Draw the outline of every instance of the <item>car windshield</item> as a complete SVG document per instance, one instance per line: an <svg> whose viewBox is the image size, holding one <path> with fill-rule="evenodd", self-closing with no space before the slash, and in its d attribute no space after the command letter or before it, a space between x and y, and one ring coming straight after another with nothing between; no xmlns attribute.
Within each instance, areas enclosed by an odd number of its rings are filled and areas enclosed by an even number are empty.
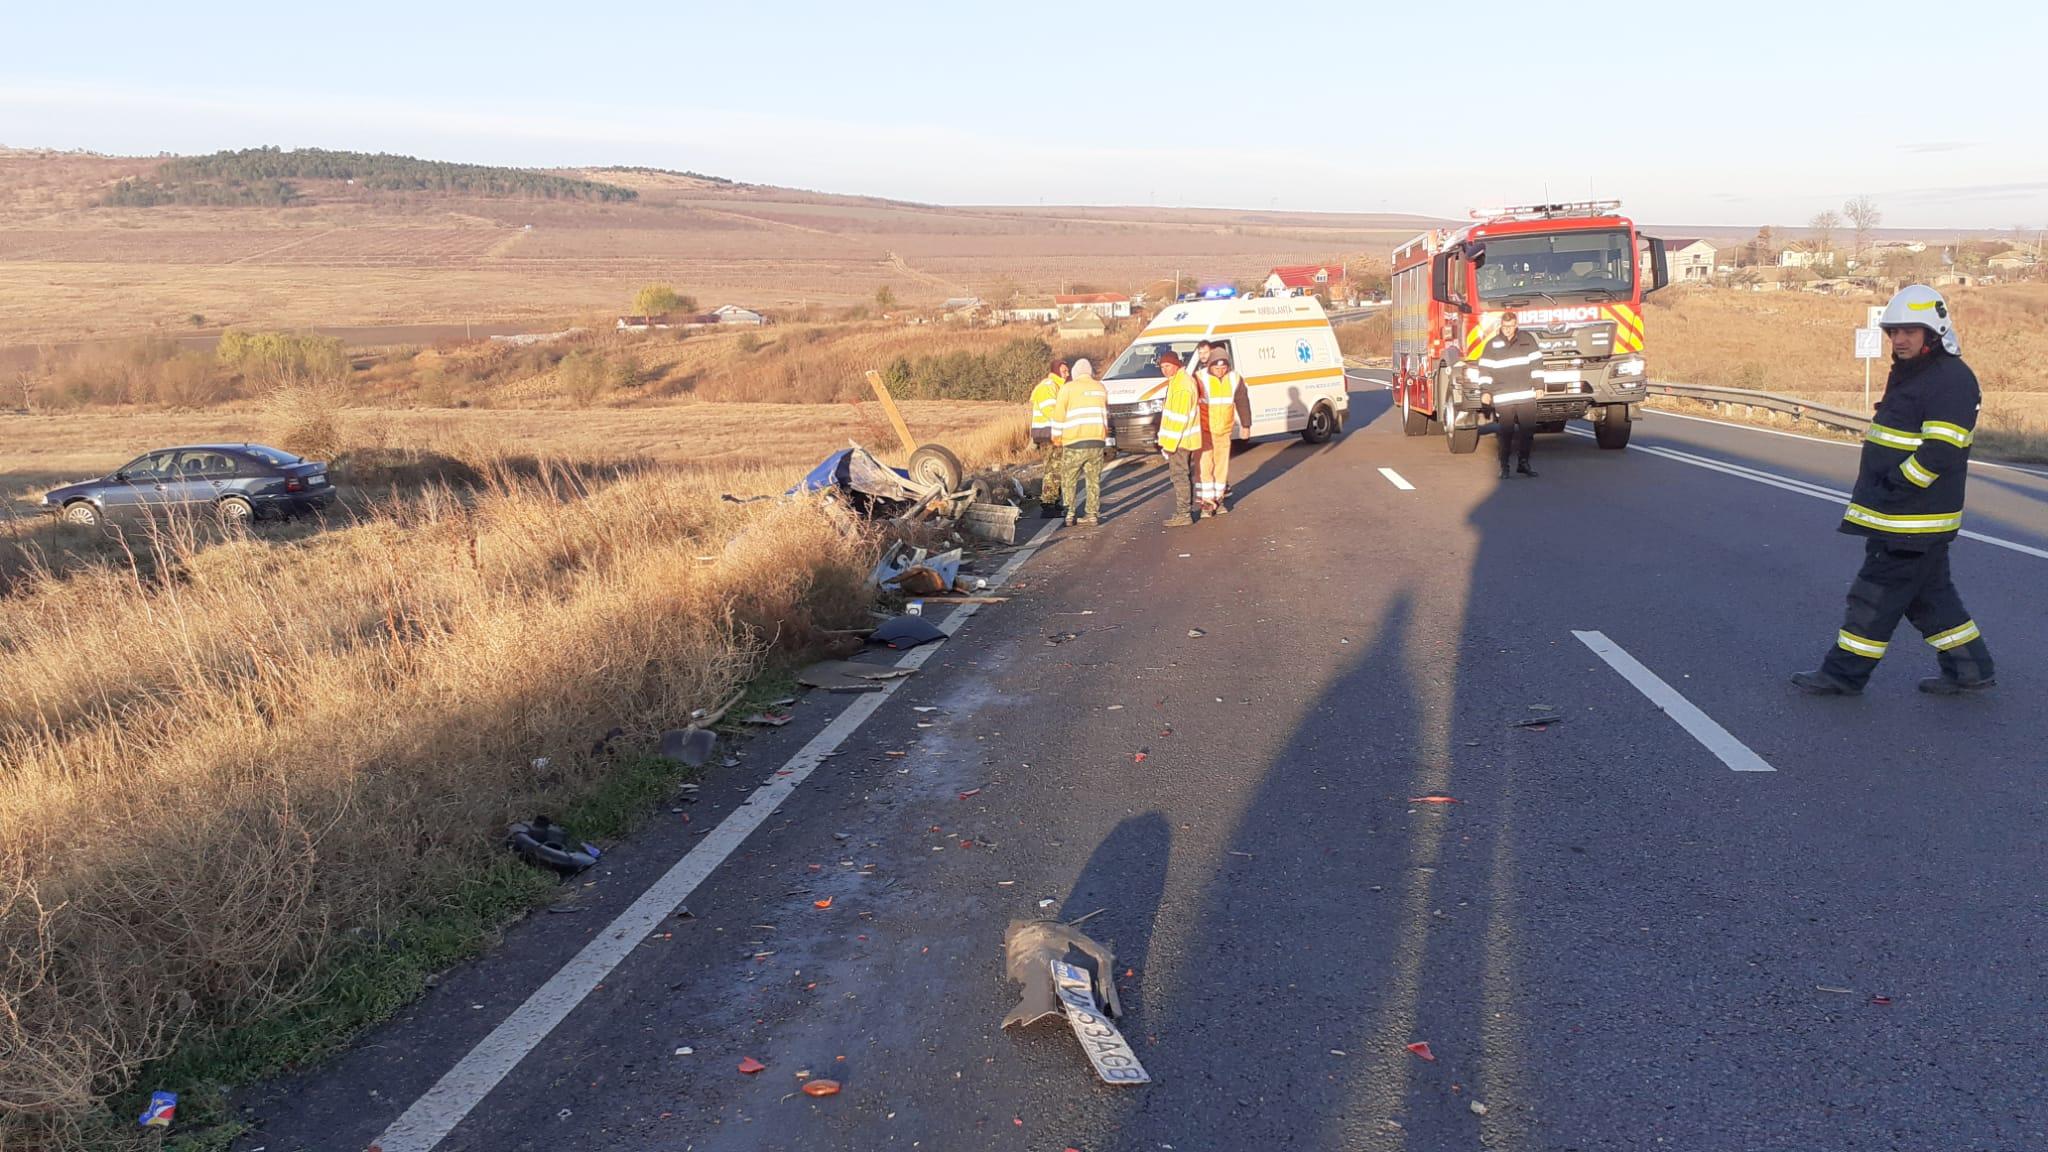
<svg viewBox="0 0 2048 1152"><path fill-rule="evenodd" d="M1192 364L1197 341L1190 340L1177 342L1155 342L1134 344L1118 357L1101 378L1105 380L1156 379L1164 375L1158 361L1161 354L1169 348L1176 352L1185 364Z"/></svg>
<svg viewBox="0 0 2048 1152"><path fill-rule="evenodd" d="M1632 297L1635 273L1635 251L1626 229L1491 237L1487 238L1477 268L1478 295L1485 301L1526 300L1592 295L1614 300Z"/></svg>

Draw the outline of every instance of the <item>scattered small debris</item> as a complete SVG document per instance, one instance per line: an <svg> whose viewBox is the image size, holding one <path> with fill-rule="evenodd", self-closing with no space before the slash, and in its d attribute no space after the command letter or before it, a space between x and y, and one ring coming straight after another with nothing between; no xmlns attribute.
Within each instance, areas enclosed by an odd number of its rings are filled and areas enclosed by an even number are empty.
<svg viewBox="0 0 2048 1152"><path fill-rule="evenodd" d="M1411 797L1408 802L1418 804L1430 804L1437 805L1458 804L1463 802L1453 797L1439 795L1428 795L1417 797Z"/></svg>
<svg viewBox="0 0 2048 1152"><path fill-rule="evenodd" d="M1515 728L1531 729L1539 731L1545 730L1549 725L1562 722L1562 716L1551 715L1514 721L1508 727Z"/></svg>
<svg viewBox="0 0 2048 1152"><path fill-rule="evenodd" d="M1329 1054L1333 1056L1342 1057L1347 1057L1349 1053L1345 1050L1337 1049L1330 1049Z"/></svg>
<svg viewBox="0 0 2048 1152"><path fill-rule="evenodd" d="M1187 632L1188 638L1200 638L1206 635L1206 631L1199 628L1190 628Z"/></svg>
<svg viewBox="0 0 2048 1152"><path fill-rule="evenodd" d="M1471 1100L1468 1105L1470 1111L1475 1114L1481 1116L1486 1116L1489 1110L1488 1105L1476 1100Z"/></svg>
<svg viewBox="0 0 2048 1152"><path fill-rule="evenodd" d="M1046 898L1038 901L1038 908L1043 909L1051 907L1056 901L1050 898Z"/></svg>
<svg viewBox="0 0 2048 1152"><path fill-rule="evenodd" d="M1115 704L1107 706L1106 710L1110 711L1123 710L1125 706L1121 704Z"/></svg>
<svg viewBox="0 0 2048 1152"><path fill-rule="evenodd" d="M1853 990L1848 988L1816 985L1815 988L1818 992L1837 994L1853 994Z"/></svg>
<svg viewBox="0 0 2048 1152"><path fill-rule="evenodd" d="M965 800L975 796L981 793L982 789L978 787L963 791L958 794L958 799Z"/></svg>
<svg viewBox="0 0 2048 1152"><path fill-rule="evenodd" d="M1431 1050L1430 1046L1425 1040L1406 1044L1406 1049L1427 1062L1434 1062L1436 1058Z"/></svg>
<svg viewBox="0 0 2048 1152"><path fill-rule="evenodd" d="M827 897L825 898L813 901L814 907L821 910L830 908L833 902L833 898Z"/></svg>
<svg viewBox="0 0 2048 1152"><path fill-rule="evenodd" d="M1142 763L1149 757L1149 748L1142 748L1133 754L1133 761L1137 763Z"/></svg>
<svg viewBox="0 0 2048 1152"><path fill-rule="evenodd" d="M748 715L742 719L741 723L751 725L780 727L786 725L792 721L793 717L789 715L776 713L761 712Z"/></svg>
<svg viewBox="0 0 2048 1152"><path fill-rule="evenodd" d="M1878 994L1873 994L1870 998L1870 1004L1877 1006L1889 1006L1893 1003L1892 998L1886 995Z"/></svg>
<svg viewBox="0 0 2048 1152"><path fill-rule="evenodd" d="M939 710L934 706L913 706L913 711L920 713L930 713Z"/></svg>
<svg viewBox="0 0 2048 1152"><path fill-rule="evenodd" d="M1539 703L1528 705L1529 711L1552 712L1556 711L1555 706L1550 704Z"/></svg>
<svg viewBox="0 0 2048 1152"><path fill-rule="evenodd" d="M851 834L846 832L834 832L832 836L834 840L843 842L851 839Z"/></svg>
<svg viewBox="0 0 2048 1152"><path fill-rule="evenodd" d="M147 1107L138 1119L138 1126L146 1128L168 1128L173 1124L178 1100L177 1093L156 1091L152 1095Z"/></svg>
<svg viewBox="0 0 2048 1152"><path fill-rule="evenodd" d="M831 692L861 692L882 690L884 681L913 675L915 670L841 660L819 662L799 671L797 681L804 686L818 688Z"/></svg>
<svg viewBox="0 0 2048 1152"><path fill-rule="evenodd" d="M1253 853L1235 850L1230 850L1228 854L1232 856L1239 857L1246 859L1255 859Z"/></svg>
<svg viewBox="0 0 2048 1152"><path fill-rule="evenodd" d="M809 1081L803 1085L802 1090L805 1094L814 1097L823 1097L835 1095L840 1092L841 1087L838 1081L829 1079L817 1079Z"/></svg>
<svg viewBox="0 0 2048 1152"><path fill-rule="evenodd" d="M674 1054L677 1056L688 1056L694 1054L694 1048L689 1046L675 1048Z"/></svg>
<svg viewBox="0 0 2048 1152"><path fill-rule="evenodd" d="M546 756L541 756L533 759L530 764L531 768L537 771L545 771L551 766L551 758Z"/></svg>
<svg viewBox="0 0 2048 1152"><path fill-rule="evenodd" d="M767 1065L750 1056L744 1058L737 1067L741 1073L749 1075L756 1074L766 1069Z"/></svg>
<svg viewBox="0 0 2048 1152"><path fill-rule="evenodd" d="M557 1116L558 1120L565 1120L569 1118L573 1115L573 1110L566 1108L558 1110Z"/></svg>
<svg viewBox="0 0 2048 1152"><path fill-rule="evenodd" d="M546 815L539 815L531 822L517 822L508 827L506 842L518 855L532 863L552 868L564 875L574 875L596 864L603 852L588 842L571 847L569 830L565 826L552 822Z"/></svg>
<svg viewBox="0 0 2048 1152"><path fill-rule="evenodd" d="M708 761L716 743L716 734L706 728L692 727L666 731L661 736L657 751L658 756L693 767L700 767Z"/></svg>

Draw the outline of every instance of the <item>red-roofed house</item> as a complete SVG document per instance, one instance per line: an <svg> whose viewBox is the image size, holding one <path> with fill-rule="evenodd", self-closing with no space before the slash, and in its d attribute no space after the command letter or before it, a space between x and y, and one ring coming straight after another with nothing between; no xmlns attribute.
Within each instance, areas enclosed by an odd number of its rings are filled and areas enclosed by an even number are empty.
<svg viewBox="0 0 2048 1152"><path fill-rule="evenodd" d="M1296 296L1309 295L1322 291L1335 296L1346 281L1345 269L1342 264L1334 264L1273 267L1264 285L1264 290L1268 296Z"/></svg>
<svg viewBox="0 0 2048 1152"><path fill-rule="evenodd" d="M1105 319L1130 317L1131 313L1131 299L1126 295L1110 293L1058 294L1054 298L1055 305L1063 312L1082 310L1092 311Z"/></svg>

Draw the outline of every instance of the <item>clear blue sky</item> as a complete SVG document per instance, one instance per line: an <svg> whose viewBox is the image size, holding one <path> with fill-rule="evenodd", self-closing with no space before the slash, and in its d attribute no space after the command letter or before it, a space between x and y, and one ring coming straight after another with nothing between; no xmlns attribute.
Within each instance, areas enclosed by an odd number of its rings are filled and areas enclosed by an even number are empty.
<svg viewBox="0 0 2048 1152"><path fill-rule="evenodd" d="M1637 218L1668 224L1795 225L1859 192L1873 196L1890 226L1992 228L2048 222L2048 104L2040 83L2048 21L2037 4L1949 3L1422 4L1120 3L615 4L291 3L8 3L6 72L0 75L0 143L146 155L270 144L395 151L435 158L532 166L650 164L798 187L949 203L1155 204L1462 214L1470 206L1543 197L1621 196Z"/></svg>

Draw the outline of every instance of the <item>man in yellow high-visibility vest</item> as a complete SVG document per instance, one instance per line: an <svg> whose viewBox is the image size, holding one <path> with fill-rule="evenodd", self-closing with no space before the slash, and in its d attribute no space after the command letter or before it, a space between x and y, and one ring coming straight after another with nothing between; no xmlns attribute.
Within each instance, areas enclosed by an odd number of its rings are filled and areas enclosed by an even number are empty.
<svg viewBox="0 0 2048 1152"><path fill-rule="evenodd" d="M1197 507L1213 516L1227 513L1226 499L1232 439L1236 417L1236 391L1242 380L1234 371L1226 348L1218 347L1211 356L1200 381L1201 403L1201 452L1198 462Z"/></svg>
<svg viewBox="0 0 2048 1152"><path fill-rule="evenodd" d="M1165 351L1159 358L1159 366L1168 379L1158 436L1158 444L1166 465L1174 496L1174 515L1164 523L1170 528L1193 524L1193 499L1196 469L1202 443L1201 412L1198 389L1193 375L1184 368L1177 352Z"/></svg>
<svg viewBox="0 0 2048 1152"><path fill-rule="evenodd" d="M1031 440L1045 448L1041 497L1041 518L1056 518L1061 516L1063 459L1063 450L1053 435L1052 415L1057 397L1070 375L1069 361L1058 359L1052 363L1049 374L1035 385L1031 395Z"/></svg>
<svg viewBox="0 0 2048 1152"><path fill-rule="evenodd" d="M1071 377L1063 386L1053 405L1053 436L1061 446L1064 465L1064 488L1067 499L1065 525L1097 526L1101 512L1101 484L1104 450L1108 435L1108 402L1104 386L1095 378L1091 363L1085 359L1074 362ZM1077 515L1085 507L1086 515Z"/></svg>

